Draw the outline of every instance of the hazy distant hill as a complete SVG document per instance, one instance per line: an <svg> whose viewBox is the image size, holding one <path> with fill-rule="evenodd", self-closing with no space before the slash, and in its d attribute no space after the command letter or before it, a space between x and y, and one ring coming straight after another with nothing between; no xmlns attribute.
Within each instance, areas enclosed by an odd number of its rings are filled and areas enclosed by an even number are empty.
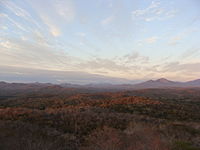
<svg viewBox="0 0 200 150"><path fill-rule="evenodd" d="M153 88L168 87L173 87L178 85L178 87L181 83L180 82L176 82L168 80L167 79L161 78L162 79L155 80L151 80L141 83L134 85L135 88Z"/></svg>
<svg viewBox="0 0 200 150"><path fill-rule="evenodd" d="M0 88L6 89L9 90L15 89L16 91L17 89L20 90L35 89L42 88L50 86L56 86L50 83L36 83L38 82L34 83L14 83L0 82Z"/></svg>
<svg viewBox="0 0 200 150"><path fill-rule="evenodd" d="M194 86L195 88L195 86L199 87L200 85L200 79L196 79L198 80L195 80L187 82L184 83L185 86Z"/></svg>
<svg viewBox="0 0 200 150"><path fill-rule="evenodd" d="M123 90L136 89L140 89L157 88L164 88L181 87L185 87L183 88L192 87L200 87L200 79L195 80L186 82L183 82L171 81L164 78L160 78L162 79L154 80L150 80L137 84L120 84L116 85L112 84L90 84L84 85L66 84L61 84L61 86L66 87L71 87L76 88L74 87L89 88L96 88L113 89L119 89Z"/></svg>
<svg viewBox="0 0 200 150"><path fill-rule="evenodd" d="M49 90L49 89L53 90L53 89L57 90L59 89L66 90L65 88L70 89L68 88L78 89L82 89L94 91L96 90L97 91L121 90L129 90L142 89L161 88L179 88L177 87L183 88L200 87L200 79L195 80L186 82L183 82L171 81L164 78L160 78L162 79L154 80L150 80L137 84L112 84L108 83L92 84L87 84L83 85L75 84L65 83L58 85L53 84L49 83L14 83L0 82L0 92L5 91L5 90L8 91L36 91L41 89L45 90Z"/></svg>
<svg viewBox="0 0 200 150"><path fill-rule="evenodd" d="M148 88L163 88L178 87L200 87L200 79L186 82L181 82L171 81L164 78L160 78L162 79L154 80L150 80L142 83L136 84L135 83L134 88L140 89L143 88L143 89Z"/></svg>

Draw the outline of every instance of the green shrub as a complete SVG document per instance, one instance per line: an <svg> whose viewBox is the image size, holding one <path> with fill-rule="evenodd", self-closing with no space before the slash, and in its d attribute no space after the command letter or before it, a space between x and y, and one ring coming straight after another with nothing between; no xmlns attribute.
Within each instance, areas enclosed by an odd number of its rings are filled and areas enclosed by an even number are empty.
<svg viewBox="0 0 200 150"><path fill-rule="evenodd" d="M188 142L182 141L176 141L173 145L173 146L172 150L200 150L200 148L199 148L192 146L192 144Z"/></svg>

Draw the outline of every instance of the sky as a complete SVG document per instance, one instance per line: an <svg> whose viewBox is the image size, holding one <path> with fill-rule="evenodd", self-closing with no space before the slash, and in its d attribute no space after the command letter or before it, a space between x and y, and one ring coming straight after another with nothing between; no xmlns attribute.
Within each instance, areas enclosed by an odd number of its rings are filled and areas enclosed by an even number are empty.
<svg viewBox="0 0 200 150"><path fill-rule="evenodd" d="M68 78L63 77L72 72L76 77L82 78L82 74L87 74L89 77L94 75L111 78L110 77L134 81L162 78L167 78L171 80L186 81L200 78L200 0L107 0L0 0L0 80L15 81L24 79L30 77L29 80L34 81L36 80L35 76L31 76L33 72L41 82L44 77L40 76L41 72L46 72L46 76L52 76L58 82L69 82ZM61 79L57 75L61 73L64 74ZM56 74L47 74L52 71Z"/></svg>

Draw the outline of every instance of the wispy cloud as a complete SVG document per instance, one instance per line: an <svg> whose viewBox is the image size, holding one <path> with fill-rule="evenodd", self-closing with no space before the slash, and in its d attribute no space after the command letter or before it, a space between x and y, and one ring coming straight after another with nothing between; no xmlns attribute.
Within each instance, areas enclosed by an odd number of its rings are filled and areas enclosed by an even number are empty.
<svg viewBox="0 0 200 150"><path fill-rule="evenodd" d="M6 16L8 20L9 20L19 28L22 29L23 31L22 27L19 26L23 26L22 24L14 20L20 18L20 19L24 19L26 21L31 23L31 24L36 26L36 27L41 29L41 27L39 23L35 20L34 19L32 15L27 11L29 10L26 10L23 8L17 5L17 4L10 0L6 0L8 1L2 1L2 6L6 8L12 12L13 14L17 16L17 17L13 19L10 17L9 16L9 15ZM25 28L30 30L30 27L26 27L28 26L24 27Z"/></svg>
<svg viewBox="0 0 200 150"><path fill-rule="evenodd" d="M94 83L110 83L115 84L130 83L130 80L123 79L121 78L117 78L100 75L95 74L91 74L83 71L60 71L56 70L40 69L36 69L20 67L5 66L1 66L0 64L0 79L5 81L14 82L29 82L54 83L58 84L63 83L83 84Z"/></svg>
<svg viewBox="0 0 200 150"><path fill-rule="evenodd" d="M116 16L111 15L113 16L110 16L102 20L101 23L102 25L106 25L112 23L114 21L115 17Z"/></svg>
<svg viewBox="0 0 200 150"><path fill-rule="evenodd" d="M146 42L147 43L152 44L156 42L158 41L156 40L160 39L156 36L151 36L153 37L150 37L145 40Z"/></svg>
<svg viewBox="0 0 200 150"><path fill-rule="evenodd" d="M18 29L26 32L28 30L25 26L18 22L13 19L6 14L2 13L1 13L0 17L3 19L1 20L5 19L13 25L13 26L18 28Z"/></svg>
<svg viewBox="0 0 200 150"><path fill-rule="evenodd" d="M149 22L152 21L159 20L163 20L168 19L174 17L177 13L178 11L173 9L171 10L170 10L163 8L160 1L152 1L150 5L143 9L139 9L132 11L132 16L133 20L137 20L137 19Z"/></svg>
<svg viewBox="0 0 200 150"><path fill-rule="evenodd" d="M64 18L64 20L68 23L72 22L74 20L76 13L74 5L72 0L58 0L60 1L56 1L55 4L55 9L58 15L62 17L60 18Z"/></svg>
<svg viewBox="0 0 200 150"><path fill-rule="evenodd" d="M80 37L85 37L86 35L86 33L84 32L78 32L74 34Z"/></svg>
<svg viewBox="0 0 200 150"><path fill-rule="evenodd" d="M49 30L49 31L52 35L56 37L60 35L61 33L61 31L59 27L53 23L52 24L52 20L47 16L40 15L40 16L44 23L48 26Z"/></svg>
<svg viewBox="0 0 200 150"><path fill-rule="evenodd" d="M172 37L170 40L169 45L177 45L183 38L183 36L177 35L179 36Z"/></svg>
<svg viewBox="0 0 200 150"><path fill-rule="evenodd" d="M114 75L118 75L121 77L125 77L126 79L129 75L131 77L141 75L145 73L146 73L146 68L145 68L147 64L149 65L152 63L149 63L149 58L140 54L139 52L135 51L132 52L120 57L107 58L103 58L96 56L87 61L83 61L79 64L79 68L83 68L89 72L97 73L102 72L106 72L107 75L116 76Z"/></svg>
<svg viewBox="0 0 200 150"><path fill-rule="evenodd" d="M148 63L149 59L150 58L146 56L142 56L139 52L135 51L131 53L124 56L124 57L121 59L127 63L135 63L133 64L138 63L145 63L143 62Z"/></svg>
<svg viewBox="0 0 200 150"><path fill-rule="evenodd" d="M6 65L22 67L41 68L60 70L64 69L65 70L70 69L71 66L73 69L73 61L76 60L77 62L77 58L71 59L74 58L70 56L66 53L61 51L57 51L50 45L40 44L36 44L32 42L25 41L18 39L9 39L9 38L1 41L0 46L1 44L0 52L1 50L0 60L0 64L2 65Z"/></svg>
<svg viewBox="0 0 200 150"><path fill-rule="evenodd" d="M197 77L199 72L199 45L198 41L200 32L196 32L199 24L199 17L193 18L198 14L198 10L189 11L193 8L192 3L188 2L188 10L184 11L185 6L180 5L180 1L175 1L174 4L158 0L154 1L138 1L139 6L135 1L109 1L86 1L60 0L26 0L22 1L4 0L0 2L2 12L0 14L1 23L0 52L0 64L4 66L13 66L42 69L55 70L71 70L75 71L79 70L92 73L97 73L128 78L148 78L148 76L155 78L166 75L166 77L185 76L182 78ZM155 48L155 53L151 54L149 50L151 46ZM173 24L170 19L177 15L181 16L173 19ZM160 51L168 49L167 55ZM185 51L184 47L191 48ZM191 23L191 18L196 23ZM169 47L164 47L167 43ZM187 42L183 42L189 39L191 39ZM175 25L182 24L179 26Z"/></svg>
<svg viewBox="0 0 200 150"><path fill-rule="evenodd" d="M164 66L163 67L163 71L172 72L188 72L186 73L190 74L190 72L196 72L200 73L200 62L192 63L185 63L175 62L171 62L169 63Z"/></svg>
<svg viewBox="0 0 200 150"><path fill-rule="evenodd" d="M55 70L65 71L70 70L80 70L91 73L98 73L103 72L107 74L105 75L113 76L129 78L136 78L140 77L140 79L147 78L147 75L151 75L151 77L156 78L165 75L165 77L174 77L180 74L184 79L195 78L200 72L200 62L197 61L193 63L189 62L188 63L174 62L172 61L160 63L161 62L153 62L149 57L141 55L138 51L134 51L123 56L119 57L106 58L102 58L98 56L85 60L80 58L71 56L64 52L55 50L55 48L50 45L42 44L37 44L30 42L17 39L3 39L0 43L1 48L0 49L1 53L0 58L0 64L4 66L10 66L19 67L40 69ZM182 57L185 57L189 55L194 55L199 52L198 49L194 49L186 52Z"/></svg>
<svg viewBox="0 0 200 150"><path fill-rule="evenodd" d="M49 32L54 36L56 37L61 35L62 33L62 31L66 24L73 22L75 18L76 12L74 5L72 0L62 0L48 1L46 0L42 1L37 0L29 2L45 25L49 28ZM48 7L46 7L46 5L48 2Z"/></svg>
<svg viewBox="0 0 200 150"><path fill-rule="evenodd" d="M190 34L194 32L198 32L198 30L193 28L187 28L185 29L179 33L169 39L169 43L167 44L174 46L172 45L176 45L179 44L182 40L183 42L184 38L187 38Z"/></svg>
<svg viewBox="0 0 200 150"><path fill-rule="evenodd" d="M28 18L32 16L27 12L27 11L16 5L16 4L9 0L5 1L2 1L2 4L6 7L17 16L25 18Z"/></svg>
<svg viewBox="0 0 200 150"><path fill-rule="evenodd" d="M200 56L200 48L193 48L186 50L181 56L182 60L183 58L185 59L189 58L188 59L195 57L193 56Z"/></svg>
<svg viewBox="0 0 200 150"><path fill-rule="evenodd" d="M99 70L114 71L120 71L118 72L125 71L129 71L129 68L121 64L119 64L113 60L112 59L108 59L96 57L97 58L94 58L88 61L81 63L80 66L81 68L92 69L94 71Z"/></svg>

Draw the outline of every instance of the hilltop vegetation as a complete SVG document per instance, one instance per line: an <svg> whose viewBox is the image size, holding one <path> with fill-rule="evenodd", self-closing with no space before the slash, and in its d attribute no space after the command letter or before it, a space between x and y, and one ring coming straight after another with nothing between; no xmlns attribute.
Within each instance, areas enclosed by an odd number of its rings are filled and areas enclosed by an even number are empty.
<svg viewBox="0 0 200 150"><path fill-rule="evenodd" d="M152 89L131 91L115 92L101 92L89 91L85 89L64 88L57 86L48 85L40 88L27 89L24 93L20 91L14 92L9 89L0 91L1 95L0 106L0 149L4 150L39 150L92 150L200 150L200 89L196 88L186 89Z"/></svg>

